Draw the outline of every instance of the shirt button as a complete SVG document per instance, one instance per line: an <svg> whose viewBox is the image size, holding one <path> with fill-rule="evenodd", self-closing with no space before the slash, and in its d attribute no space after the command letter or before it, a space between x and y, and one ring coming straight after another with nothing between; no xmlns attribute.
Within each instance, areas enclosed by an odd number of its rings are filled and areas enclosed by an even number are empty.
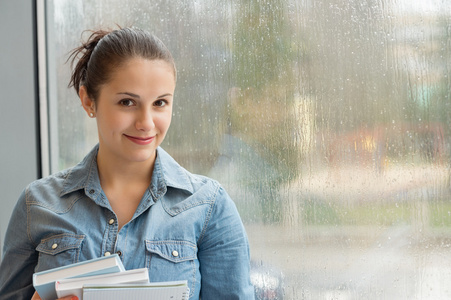
<svg viewBox="0 0 451 300"><path fill-rule="evenodd" d="M96 190L93 189L89 190L90 195L91 194L94 194L96 192L94 191Z"/></svg>
<svg viewBox="0 0 451 300"><path fill-rule="evenodd" d="M117 251L116 254L119 254L117 255L122 256L122 252L121 251Z"/></svg>
<svg viewBox="0 0 451 300"><path fill-rule="evenodd" d="M178 257L179 255L178 251L174 250L173 252L172 250L172 254L174 257Z"/></svg>
<svg viewBox="0 0 451 300"><path fill-rule="evenodd" d="M104 256L110 256L112 254L110 252L106 252L105 251Z"/></svg>
<svg viewBox="0 0 451 300"><path fill-rule="evenodd" d="M114 224L115 220L114 219L110 219L108 223L111 225Z"/></svg>
<svg viewBox="0 0 451 300"><path fill-rule="evenodd" d="M58 244L56 243L54 243L51 248L54 249L56 249L58 246Z"/></svg>

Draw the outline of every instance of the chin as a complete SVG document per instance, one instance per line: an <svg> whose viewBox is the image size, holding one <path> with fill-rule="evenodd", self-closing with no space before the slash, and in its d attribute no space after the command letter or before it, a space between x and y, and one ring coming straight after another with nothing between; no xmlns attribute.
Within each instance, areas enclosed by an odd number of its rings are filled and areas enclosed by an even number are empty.
<svg viewBox="0 0 451 300"><path fill-rule="evenodd" d="M156 149L152 149L154 150L142 150L137 153L134 153L130 155L129 160L133 161L134 162L147 162L150 160L156 159L155 158Z"/></svg>

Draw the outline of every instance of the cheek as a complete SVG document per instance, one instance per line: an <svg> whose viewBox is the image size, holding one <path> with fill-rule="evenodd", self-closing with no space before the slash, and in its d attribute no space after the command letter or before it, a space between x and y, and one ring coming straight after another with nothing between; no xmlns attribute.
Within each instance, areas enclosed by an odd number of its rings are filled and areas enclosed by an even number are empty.
<svg viewBox="0 0 451 300"><path fill-rule="evenodd" d="M155 121L158 125L157 125L160 129L161 131L165 131L170 127L172 115L172 112L168 113L166 113L158 117Z"/></svg>
<svg viewBox="0 0 451 300"><path fill-rule="evenodd" d="M114 132L122 130L130 126L130 124L133 124L132 120L127 120L130 118L127 118L118 114L117 114L113 116L111 116L103 115L98 117L97 120L97 125L100 130L104 131L108 131L112 134L114 134Z"/></svg>

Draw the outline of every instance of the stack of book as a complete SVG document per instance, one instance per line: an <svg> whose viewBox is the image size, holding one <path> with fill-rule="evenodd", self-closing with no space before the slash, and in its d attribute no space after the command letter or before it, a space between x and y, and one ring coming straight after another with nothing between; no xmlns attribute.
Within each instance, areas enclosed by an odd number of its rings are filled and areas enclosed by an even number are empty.
<svg viewBox="0 0 451 300"><path fill-rule="evenodd" d="M110 300L119 299L141 299L145 298L159 300L167 299L182 300L188 299L189 291L186 281L156 282L150 283L149 280L148 268L129 270L125 269L118 255L114 255L102 257L82 262L40 272L33 274L33 284L40 297L44 300L52 300L71 295L77 296L81 300L99 300L106 299Z"/></svg>

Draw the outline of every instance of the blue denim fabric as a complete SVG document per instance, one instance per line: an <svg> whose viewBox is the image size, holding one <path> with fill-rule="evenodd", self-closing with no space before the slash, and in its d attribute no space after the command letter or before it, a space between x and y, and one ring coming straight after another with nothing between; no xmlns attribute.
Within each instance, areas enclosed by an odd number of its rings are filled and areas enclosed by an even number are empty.
<svg viewBox="0 0 451 300"><path fill-rule="evenodd" d="M118 230L117 219L100 185L96 161L97 146L77 166L32 183L23 192L15 208L5 237L4 256L0 269L0 299L30 299L33 293L32 276L34 272L94 258L110 253L119 253L126 269L148 267L150 281L188 280L190 291L190 299L254 299L253 290L249 276L249 250L247 237L234 203L220 185L215 181L205 177L191 174L180 166L162 149L158 148L152 181L131 221Z"/></svg>

